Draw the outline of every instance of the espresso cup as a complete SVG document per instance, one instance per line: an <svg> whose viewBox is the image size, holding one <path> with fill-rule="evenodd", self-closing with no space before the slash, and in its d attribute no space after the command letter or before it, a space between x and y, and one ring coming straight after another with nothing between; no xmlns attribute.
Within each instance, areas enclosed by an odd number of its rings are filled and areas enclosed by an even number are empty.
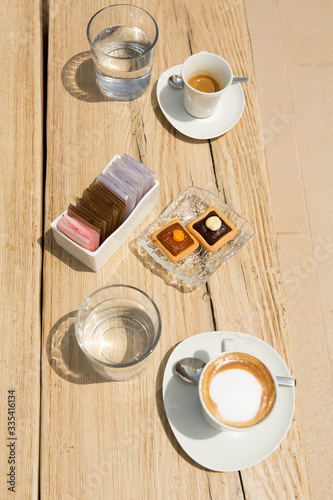
<svg viewBox="0 0 333 500"><path fill-rule="evenodd" d="M205 118L211 116L217 108L222 96L230 86L233 80L233 72L228 62L218 55L207 52L200 52L189 57L182 65L182 76L184 83L184 108L189 114L197 118ZM195 88L188 82L196 78L200 77L212 84L212 90L204 86L200 89L200 85Z"/></svg>
<svg viewBox="0 0 333 500"><path fill-rule="evenodd" d="M247 353L235 351L228 351L221 353L209 361L203 369L198 385L200 402L204 418L213 427L219 430L224 430L240 432L254 430L268 420L276 403L278 394L278 385L275 377L263 362L254 356Z"/></svg>

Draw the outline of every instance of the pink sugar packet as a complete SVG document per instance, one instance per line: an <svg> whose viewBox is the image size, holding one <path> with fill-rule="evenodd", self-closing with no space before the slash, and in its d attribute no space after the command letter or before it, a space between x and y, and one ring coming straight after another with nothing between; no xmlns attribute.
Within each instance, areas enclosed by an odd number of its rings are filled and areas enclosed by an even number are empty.
<svg viewBox="0 0 333 500"><path fill-rule="evenodd" d="M94 252L99 246L99 236L98 232L91 229L86 226L72 217L65 214L57 221L57 227L60 231L82 247L87 250Z"/></svg>

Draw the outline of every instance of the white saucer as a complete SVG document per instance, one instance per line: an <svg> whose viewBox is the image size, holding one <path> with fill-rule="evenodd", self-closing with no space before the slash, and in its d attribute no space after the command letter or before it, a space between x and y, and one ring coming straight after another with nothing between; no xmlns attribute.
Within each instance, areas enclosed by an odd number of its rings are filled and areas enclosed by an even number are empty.
<svg viewBox="0 0 333 500"><path fill-rule="evenodd" d="M157 84L157 96L160 107L164 115L176 130L189 137L196 139L211 139L219 136L230 130L239 120L243 112L245 101L243 90L240 83L232 85L223 95L217 109L212 116L202 119L198 119L193 117L186 112L183 105L183 90L172 88L168 82L168 78L173 74L180 74L181 70L181 64L168 69L160 77Z"/></svg>
<svg viewBox="0 0 333 500"><path fill-rule="evenodd" d="M206 422L201 412L197 386L181 380L173 371L174 364L179 360L185 357L197 357L206 362L221 351L221 343L223 338L237 338L240 343L236 350L242 351L254 355L268 366L276 375L289 377L290 373L284 361L274 349L264 342L251 336L234 332L208 332L193 336L185 340L176 347L170 357L166 366L163 382L163 397L166 414L173 432L178 442L183 449L195 462L210 470L228 472L241 470L254 465L267 457L280 445L287 433L292 421L295 404L294 388L286 387L279 387L278 400L268 421L256 430L245 432L239 432L217 431Z"/></svg>

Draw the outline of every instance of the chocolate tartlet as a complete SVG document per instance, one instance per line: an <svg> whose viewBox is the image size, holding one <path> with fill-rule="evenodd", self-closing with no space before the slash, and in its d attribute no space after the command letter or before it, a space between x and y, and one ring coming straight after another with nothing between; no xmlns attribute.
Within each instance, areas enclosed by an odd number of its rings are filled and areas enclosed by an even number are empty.
<svg viewBox="0 0 333 500"><path fill-rule="evenodd" d="M192 237L180 221L175 219L156 231L151 236L151 238L154 243L171 262L175 263L181 260L188 255L200 245L196 239L197 238Z"/></svg>
<svg viewBox="0 0 333 500"><path fill-rule="evenodd" d="M213 206L208 209L202 214L187 225L188 230L200 243L208 252L214 252L237 234L237 230L230 220L215 207Z"/></svg>

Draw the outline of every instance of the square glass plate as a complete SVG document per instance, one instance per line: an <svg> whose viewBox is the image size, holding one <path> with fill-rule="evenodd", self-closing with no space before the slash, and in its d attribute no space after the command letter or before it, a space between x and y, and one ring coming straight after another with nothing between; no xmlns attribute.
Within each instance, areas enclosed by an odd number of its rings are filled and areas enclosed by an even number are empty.
<svg viewBox="0 0 333 500"><path fill-rule="evenodd" d="M189 187L184 191L167 206L163 213L138 236L137 240L140 244L156 262L172 273L177 278L185 281L195 288L207 282L209 278L220 266L223 262L235 254L254 234L254 229L251 224L242 218L230 207L215 195L207 190L195 187ZM215 252L211 253L207 251L201 246L196 250L177 263L173 264L155 245L151 239L151 234L172 220L177 219L186 226L190 222L201 214L211 206L215 206L234 224L238 231L236 236Z"/></svg>

